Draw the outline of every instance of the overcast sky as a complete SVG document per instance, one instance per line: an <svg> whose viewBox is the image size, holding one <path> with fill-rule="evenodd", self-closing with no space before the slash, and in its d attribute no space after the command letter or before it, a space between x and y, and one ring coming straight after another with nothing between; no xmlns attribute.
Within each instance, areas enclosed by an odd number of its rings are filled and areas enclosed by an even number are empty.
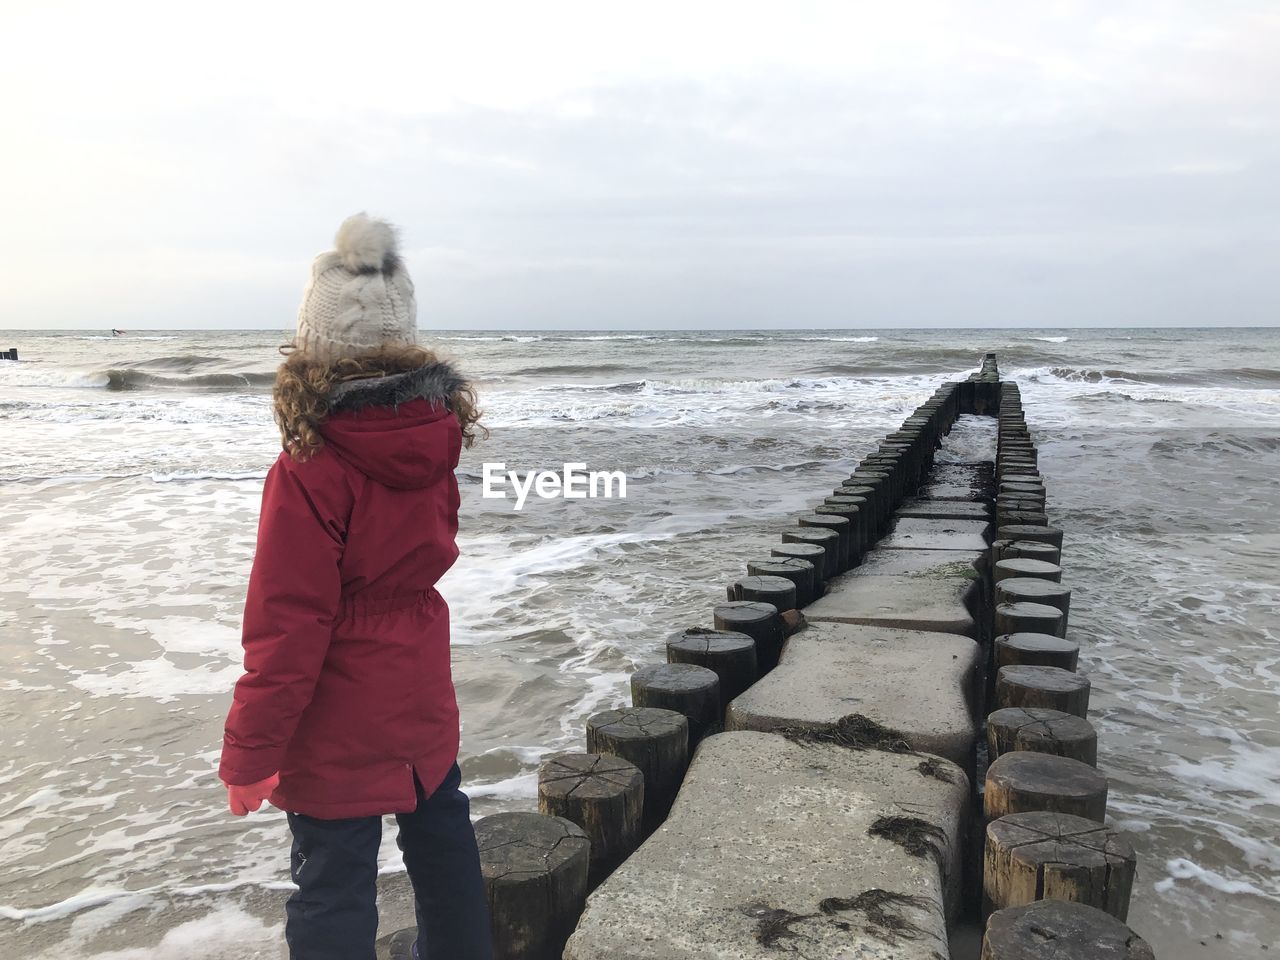
<svg viewBox="0 0 1280 960"><path fill-rule="evenodd" d="M1272 0L1150 0L1146 2L708 2L318 3L0 2L0 264L0 327L291 327L310 262L345 215L363 209L401 223L423 328L549 328L990 326L1275 324L1280 318L1280 4Z"/></svg>

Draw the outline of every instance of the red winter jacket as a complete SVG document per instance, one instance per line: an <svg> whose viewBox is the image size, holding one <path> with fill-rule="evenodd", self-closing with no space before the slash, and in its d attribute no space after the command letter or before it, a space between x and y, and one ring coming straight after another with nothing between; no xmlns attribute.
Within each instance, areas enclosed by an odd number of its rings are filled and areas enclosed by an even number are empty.
<svg viewBox="0 0 1280 960"><path fill-rule="evenodd" d="M445 407L444 398L463 381L443 361L406 374L342 383L331 394L331 413L322 429L326 445L310 460L299 463L282 453L267 476L243 622L244 674L237 683L227 719L219 775L224 782L244 786L280 772L280 784L269 800L281 809L326 819L409 812L417 806L413 770L428 792L437 788L458 756L459 720L451 674L448 608L433 586L456 559L458 489L454 472L462 445L459 422Z"/></svg>

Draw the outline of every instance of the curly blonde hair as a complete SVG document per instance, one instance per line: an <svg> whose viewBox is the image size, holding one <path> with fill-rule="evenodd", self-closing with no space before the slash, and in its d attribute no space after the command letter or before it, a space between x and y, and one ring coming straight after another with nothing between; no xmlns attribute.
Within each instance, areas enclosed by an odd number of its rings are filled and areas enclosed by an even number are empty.
<svg viewBox="0 0 1280 960"><path fill-rule="evenodd" d="M330 412L329 397L334 386L345 381L380 377L416 370L438 361L436 353L415 345L388 345L353 357L334 360L319 359L289 343L279 349L287 357L279 368L273 389L274 416L281 433L283 449L296 461L306 461L325 445L319 428ZM477 439L488 437L488 430L478 423L481 416L473 386L468 384L449 395L446 401L448 408L459 421L464 446L470 448Z"/></svg>

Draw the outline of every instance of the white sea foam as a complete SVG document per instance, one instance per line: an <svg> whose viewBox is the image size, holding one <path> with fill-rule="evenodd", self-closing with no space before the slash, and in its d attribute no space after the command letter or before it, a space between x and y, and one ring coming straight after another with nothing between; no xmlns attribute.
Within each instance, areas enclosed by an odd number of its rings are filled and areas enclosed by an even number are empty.
<svg viewBox="0 0 1280 960"><path fill-rule="evenodd" d="M233 481L264 480L268 471L255 470L245 471L175 471L168 473L152 472L150 476L153 481L159 483L164 483L199 480L214 480Z"/></svg>
<svg viewBox="0 0 1280 960"><path fill-rule="evenodd" d="M1163 893L1171 890L1177 880L1193 880L1226 894L1247 894L1274 901L1280 902L1280 896L1273 892L1268 892L1247 881L1229 879L1219 872L1205 868L1186 858L1177 858L1167 861L1166 866L1169 876L1153 885L1156 890Z"/></svg>
<svg viewBox="0 0 1280 960"><path fill-rule="evenodd" d="M283 946L258 946L283 943L282 923L267 924L237 906L223 905L212 908L205 916L178 925L167 931L155 946L105 951L94 950L91 937L84 937L73 954L84 960L190 960L197 957L204 960L274 960L284 956ZM69 953L64 949L43 954L32 960L63 960ZM140 909L146 904L140 904L132 909Z"/></svg>
<svg viewBox="0 0 1280 960"><path fill-rule="evenodd" d="M489 783L469 783L464 790L471 799L524 800L536 800L538 793L538 775L536 771L522 774Z"/></svg>

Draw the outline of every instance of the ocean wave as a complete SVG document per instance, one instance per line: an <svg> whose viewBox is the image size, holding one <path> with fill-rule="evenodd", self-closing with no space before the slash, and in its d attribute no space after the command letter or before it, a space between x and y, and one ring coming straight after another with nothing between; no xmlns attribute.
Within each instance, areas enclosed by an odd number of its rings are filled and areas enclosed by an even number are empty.
<svg viewBox="0 0 1280 960"><path fill-rule="evenodd" d="M1021 370L1007 375L1024 377L1037 382L1053 381L1106 384L1144 384L1194 387L1227 386L1280 387L1280 369L1245 367L1231 368L1205 368L1193 371L1132 371L1128 370L1066 367L1042 367L1029 370Z"/></svg>
<svg viewBox="0 0 1280 960"><path fill-rule="evenodd" d="M510 376L548 376L579 375L588 376L601 373L612 373L628 371L634 368L626 365L607 363L609 364L553 364L525 367L508 372Z"/></svg>
<svg viewBox="0 0 1280 960"><path fill-rule="evenodd" d="M520 343L537 342L546 338L539 336L495 335L471 335L447 336L435 335L431 339L443 341L476 342L513 342Z"/></svg>
<svg viewBox="0 0 1280 960"><path fill-rule="evenodd" d="M266 472L258 470L247 470L245 471L180 471L164 472L154 471L149 475L153 482L161 483L207 480L234 481L259 480L266 478Z"/></svg>
<svg viewBox="0 0 1280 960"><path fill-rule="evenodd" d="M190 356L163 358L151 361L140 361L138 366L104 368L76 367L62 367L34 364L4 368L0 380L5 385L23 387L57 387L79 389L106 389L110 391L181 388L196 391L219 391L269 388L275 381L275 371L254 371L198 374L187 376L171 375L209 363L223 362L216 359ZM151 372L146 366L167 371L163 373Z"/></svg>
<svg viewBox="0 0 1280 960"><path fill-rule="evenodd" d="M89 335L76 337L75 339L83 341L119 341L124 340L147 341L166 341L180 339L175 335L150 335L146 336L138 335L124 334L120 336L106 335Z"/></svg>
<svg viewBox="0 0 1280 960"><path fill-rule="evenodd" d="M1063 343L1068 342L1071 338L1064 336L1057 336L1055 337L1032 337L1031 339L1044 342L1053 343Z"/></svg>
<svg viewBox="0 0 1280 960"><path fill-rule="evenodd" d="M225 362L224 358L190 354L167 356L137 362L137 366L142 367L178 371L188 371L203 366Z"/></svg>
<svg viewBox="0 0 1280 960"><path fill-rule="evenodd" d="M132 390L150 388L181 388L201 390L232 390L269 387L274 383L276 376L275 371L254 371L242 373L214 373L183 377L164 376L150 373L142 369L131 368L112 368L105 371L106 380L105 387L110 390Z"/></svg>
<svg viewBox="0 0 1280 960"><path fill-rule="evenodd" d="M941 373L928 373L915 370L900 374L886 373L884 368L867 368L875 371L854 376L841 371L827 376L807 377L801 376L749 379L715 378L654 378L590 384L562 383L540 384L520 393L526 402L529 393L562 395L567 392L596 392L666 396L679 396L693 394L765 394L809 390L819 392L847 390L853 388L865 389L870 381L883 381L885 388L914 390L924 389L945 379ZM515 394L491 394L491 398L507 400Z"/></svg>
<svg viewBox="0 0 1280 960"><path fill-rule="evenodd" d="M1157 439L1151 445L1150 451L1153 455L1166 456L1176 461L1193 453L1201 458L1212 459L1223 457L1238 457L1242 454L1269 454L1280 451L1280 437L1267 434L1252 434L1241 431L1229 433L1214 432L1205 435L1187 434Z"/></svg>
<svg viewBox="0 0 1280 960"><path fill-rule="evenodd" d="M829 342L842 342L865 343L877 342L881 339L877 336L815 336L813 337L798 337L786 338L804 341Z"/></svg>
<svg viewBox="0 0 1280 960"><path fill-rule="evenodd" d="M805 372L819 375L861 378L872 378L917 375L923 371L918 367L875 363L869 364L853 364L832 363L814 367L807 368ZM936 372L940 373L949 372L940 367Z"/></svg>
<svg viewBox="0 0 1280 960"><path fill-rule="evenodd" d="M1182 402L1172 397L1136 397L1130 394L1118 391L1105 390L1100 392L1075 395L1067 398L1072 402L1092 403L1118 401L1144 404L1160 404L1177 403Z"/></svg>

